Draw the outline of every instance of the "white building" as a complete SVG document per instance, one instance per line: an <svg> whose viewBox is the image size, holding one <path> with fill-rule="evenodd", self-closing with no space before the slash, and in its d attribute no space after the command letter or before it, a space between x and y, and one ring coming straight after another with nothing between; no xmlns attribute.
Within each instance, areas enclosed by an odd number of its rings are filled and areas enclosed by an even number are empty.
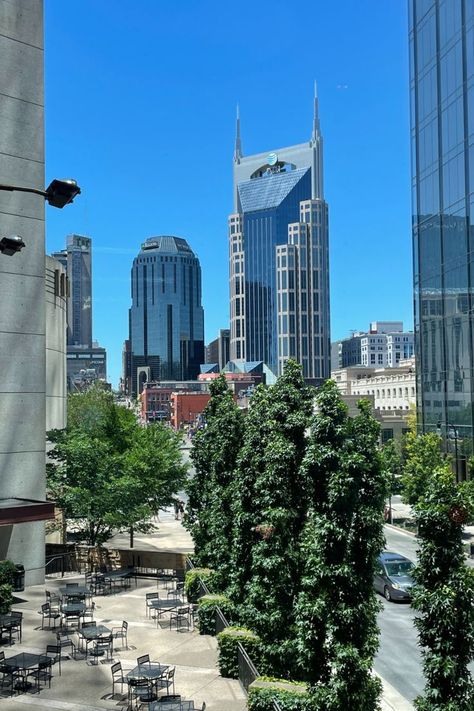
<svg viewBox="0 0 474 711"><path fill-rule="evenodd" d="M415 367L415 359L413 357L405 360L400 359L397 368L389 367L384 368L362 367L343 368L332 372L331 376L343 395L362 396L370 395L374 397L374 410L387 411L408 411L416 402Z"/></svg>
<svg viewBox="0 0 474 711"><path fill-rule="evenodd" d="M370 323L369 331L365 332L354 331L350 338L340 340L332 343L332 370L356 366L375 367L379 368L390 367L398 367L399 362L411 358L414 354L414 333L403 329L403 321L375 321Z"/></svg>

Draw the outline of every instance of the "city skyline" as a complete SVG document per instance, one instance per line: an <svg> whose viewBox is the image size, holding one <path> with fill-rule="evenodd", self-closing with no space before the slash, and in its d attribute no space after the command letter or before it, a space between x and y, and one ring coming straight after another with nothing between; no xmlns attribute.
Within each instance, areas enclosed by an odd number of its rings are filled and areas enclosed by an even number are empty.
<svg viewBox="0 0 474 711"><path fill-rule="evenodd" d="M48 213L47 252L61 249L68 232L94 235L94 338L108 349L110 381L116 386L121 371L121 346L127 335L128 265L138 246L150 233L184 235L200 258L203 274L203 303L206 313L206 343L228 324L228 261L227 216L232 210L232 153L236 102L240 104L245 149L249 154L295 144L305 136L311 120L311 96L315 77L324 106L325 160L325 196L330 206L331 338L340 338L374 318L403 319L409 328L412 323L408 116L406 8L370 2L362 8L343 2L341 11L327 6L306 4L304 24L299 13L289 14L282 5L271 3L273 33L282 37L296 31L300 39L296 53L285 42L265 40L265 52L261 44L270 3L255 8L244 2L236 18L231 10L206 1L197 9L161 8L144 0L140 16L146 18L137 36L127 30L136 20L122 1L115 4L113 14L91 1L55 14L52 3L46 1L46 86L47 174L69 174L77 178L83 189L80 202L63 214ZM73 51L78 60L71 72L60 61L65 52ZM73 105L75 110L73 141L64 107ZM180 25L179 37L165 35L160 27ZM162 49L158 61L148 51L158 38ZM377 291L378 311L374 314L371 290ZM131 101L121 101L125 85ZM248 41L242 43L236 36L244 31ZM91 67L101 68L91 82ZM225 27L235 26L236 33L223 33ZM132 80L139 72L142 82ZM338 33L330 32L337 22ZM209 32L197 28L203 24Z"/></svg>

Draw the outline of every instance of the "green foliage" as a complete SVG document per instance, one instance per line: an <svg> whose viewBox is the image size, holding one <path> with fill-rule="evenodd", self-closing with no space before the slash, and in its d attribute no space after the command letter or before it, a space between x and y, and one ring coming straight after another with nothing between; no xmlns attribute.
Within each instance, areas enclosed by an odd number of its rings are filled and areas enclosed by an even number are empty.
<svg viewBox="0 0 474 711"><path fill-rule="evenodd" d="M378 633L376 617L379 606L373 590L373 578L377 557L383 546L383 511L387 490L386 476L382 469L378 450L379 426L371 415L369 403L365 400L359 403L360 414L351 420L334 382L326 381L317 396L318 411L313 421L311 437L302 468L306 477L310 501L310 511L304 534L303 551L305 562L302 590L297 604L298 654L301 674L310 682L310 697L313 708L334 711L349 707L353 711L373 711L379 708L380 682L371 673L373 659L378 646Z"/></svg>
<svg viewBox="0 0 474 711"><path fill-rule="evenodd" d="M5 583L0 583L0 614L6 614L10 612L13 601L12 589L12 585Z"/></svg>
<svg viewBox="0 0 474 711"><path fill-rule="evenodd" d="M418 711L471 711L474 707L474 697L472 680L468 666L474 659L474 571L465 566L462 538L464 523L472 517L473 509L472 487L468 486L457 486L452 472L444 468L433 471L414 509L420 545L418 564L413 574L417 583L414 589L412 606L421 614L415 620L419 635L426 684L424 692L415 702Z"/></svg>
<svg viewBox="0 0 474 711"><path fill-rule="evenodd" d="M262 670L283 675L291 675L289 660L294 659L292 647L295 596L299 590L300 574L299 540L306 517L306 499L303 479L299 470L306 446L305 436L312 410L312 390L305 386L300 365L289 359L275 385L269 388L266 419L268 428L263 443L263 466L256 472L252 499L254 540L251 548L250 579L247 585L242 612L244 623L256 632L262 641Z"/></svg>
<svg viewBox="0 0 474 711"><path fill-rule="evenodd" d="M16 566L12 561L8 560L0 561L0 585L5 584L13 586L15 574L16 574Z"/></svg>
<svg viewBox="0 0 474 711"><path fill-rule="evenodd" d="M101 544L117 531L132 527L139 531L146 531L152 528L150 521L160 507L170 504L174 493L183 486L186 470L181 461L180 437L171 430L160 425L140 426L133 413L115 403L112 394L93 388L88 392L70 395L67 430L55 430L47 434L54 447L49 454L52 463L47 464L47 485L51 497L64 511L66 519L74 519L89 545Z"/></svg>
<svg viewBox="0 0 474 711"><path fill-rule="evenodd" d="M222 677L237 679L239 674L238 661L238 643L242 645L254 664L258 665L260 639L251 631L241 627L228 627L217 635L219 655L218 661L220 673Z"/></svg>
<svg viewBox="0 0 474 711"><path fill-rule="evenodd" d="M195 568L186 572L185 581L185 591L187 598L190 603L197 603L199 598L201 589L200 584L201 579L206 585L210 592L214 592L213 579L213 571L208 568Z"/></svg>
<svg viewBox="0 0 474 711"><path fill-rule="evenodd" d="M440 436L432 432L421 435L417 435L416 426L412 426L410 430L405 437L405 460L402 480L403 486L403 500L412 506L416 505L417 501L422 497L434 470L448 470L449 466L443 456L441 445L442 441Z"/></svg>
<svg viewBox="0 0 474 711"><path fill-rule="evenodd" d="M280 707L281 711L309 711L314 708L307 697L305 685L297 682L290 682L269 677L259 677L254 683L250 685L248 693L248 711L274 711L273 701L277 701Z"/></svg>
<svg viewBox="0 0 474 711"><path fill-rule="evenodd" d="M381 448L381 464L383 469L390 484L390 491L392 495L401 493L403 487L401 478L403 473L403 459L400 447L394 439L389 439Z"/></svg>
<svg viewBox="0 0 474 711"><path fill-rule="evenodd" d="M232 622L234 608L229 598L223 595L209 594L200 598L198 602L199 630L201 635L208 635L215 636L215 623L216 609L219 607L226 618L228 622Z"/></svg>
<svg viewBox="0 0 474 711"><path fill-rule="evenodd" d="M225 587L230 571L231 541L233 522L232 506L233 496L233 477L237 456L241 445L243 433L243 415L236 405L224 375L222 374L210 384L211 398L204 411L205 427L195 434L191 456L195 469L195 475L187 481L188 504L185 525L192 534L195 547L195 554L202 565L207 565L214 569L219 588Z"/></svg>

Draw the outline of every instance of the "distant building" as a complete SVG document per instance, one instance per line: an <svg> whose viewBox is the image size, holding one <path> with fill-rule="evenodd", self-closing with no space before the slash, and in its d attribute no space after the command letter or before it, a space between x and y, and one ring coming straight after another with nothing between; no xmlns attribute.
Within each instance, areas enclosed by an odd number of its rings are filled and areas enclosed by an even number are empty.
<svg viewBox="0 0 474 711"><path fill-rule="evenodd" d="M219 367L219 370L223 370L230 358L230 329L221 329L217 338L209 343L206 347L206 358L205 363L217 363Z"/></svg>
<svg viewBox="0 0 474 711"><path fill-rule="evenodd" d="M130 339L125 339L122 350L122 373L120 383L120 388L123 394L128 395L131 393L131 348Z"/></svg>
<svg viewBox="0 0 474 711"><path fill-rule="evenodd" d="M178 392L176 391L171 394L171 425L176 430L180 429L183 425L194 425L203 412L211 397L209 393L199 392Z"/></svg>
<svg viewBox="0 0 474 711"><path fill-rule="evenodd" d="M403 322L375 322L370 323L369 331L365 332L354 331L350 337L331 343L331 370L361 365L368 367L397 367L400 361L410 358L414 353L414 332L403 331Z"/></svg>
<svg viewBox="0 0 474 711"><path fill-rule="evenodd" d="M323 141L319 124L318 99L315 94L312 136L308 142L270 152L243 156L240 134L240 119L238 115L234 162L234 211L229 217L230 295L231 332L230 337L230 359L265 362L275 375L280 374L287 359L294 358L302 365L304 378L319 383L330 376L328 215L328 206L324 199L323 182Z"/></svg>
<svg viewBox="0 0 474 711"><path fill-rule="evenodd" d="M416 402L416 384L415 359L413 357L407 360L401 360L397 368L381 368L358 366L336 370L331 373L331 377L336 383L342 395L354 395L362 397L368 395L372 395L375 409L385 411L408 411Z"/></svg>
<svg viewBox="0 0 474 711"><path fill-rule="evenodd" d="M185 239L172 236L160 236L147 239L142 245L140 253L134 260L131 274L132 304L130 311L131 389L133 395L140 393L146 381L185 380L197 377L200 365L204 359L204 315L201 303L201 269L198 259Z"/></svg>
<svg viewBox="0 0 474 711"><path fill-rule="evenodd" d="M67 350L67 368L68 390L73 391L86 389L96 381L100 380L105 382L107 378L107 365L106 350L93 341L92 347L80 346L69 346Z"/></svg>

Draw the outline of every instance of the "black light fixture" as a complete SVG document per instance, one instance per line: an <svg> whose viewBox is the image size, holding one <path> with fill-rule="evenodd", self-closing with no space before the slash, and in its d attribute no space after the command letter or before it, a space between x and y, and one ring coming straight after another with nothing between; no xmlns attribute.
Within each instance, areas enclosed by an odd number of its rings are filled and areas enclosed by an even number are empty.
<svg viewBox="0 0 474 711"><path fill-rule="evenodd" d="M73 202L74 198L82 192L76 181L72 179L54 179L50 184L46 190L42 190L20 186L0 184L0 191L10 191L23 192L40 195L46 199L52 207L62 208L66 205Z"/></svg>
<svg viewBox="0 0 474 711"><path fill-rule="evenodd" d="M22 250L26 246L21 236L17 235L12 235L0 238L0 252L8 256L11 256L16 253Z"/></svg>

